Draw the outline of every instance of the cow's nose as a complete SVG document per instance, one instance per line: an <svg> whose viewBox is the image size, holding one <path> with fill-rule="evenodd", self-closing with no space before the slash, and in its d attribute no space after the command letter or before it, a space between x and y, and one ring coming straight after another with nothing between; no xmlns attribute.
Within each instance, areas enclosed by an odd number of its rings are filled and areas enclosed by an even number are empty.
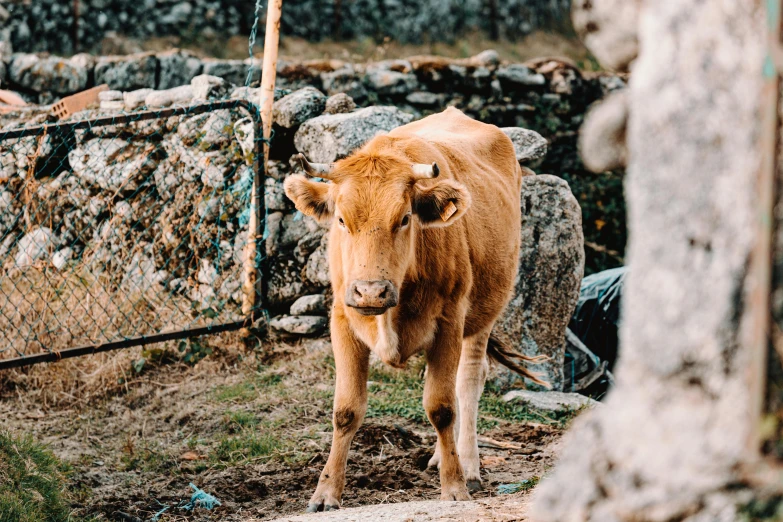
<svg viewBox="0 0 783 522"><path fill-rule="evenodd" d="M347 305L357 309L357 311L366 315L377 315L398 304L398 293L394 284L388 280L366 281L358 280L352 282L347 290L346 301Z"/></svg>

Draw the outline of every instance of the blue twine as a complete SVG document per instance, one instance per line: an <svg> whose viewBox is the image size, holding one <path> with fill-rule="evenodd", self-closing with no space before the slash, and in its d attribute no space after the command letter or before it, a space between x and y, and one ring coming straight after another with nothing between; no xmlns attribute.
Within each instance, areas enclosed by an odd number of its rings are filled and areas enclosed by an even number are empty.
<svg viewBox="0 0 783 522"><path fill-rule="evenodd" d="M200 489L192 483L188 484L194 491L194 492L189 501L182 501L176 506L187 511L191 511L197 507L209 510L221 505L221 502L215 497ZM156 502L164 508L159 511L151 518L151 522L158 522L160 517L168 510L172 507L171 506L163 504L156 500Z"/></svg>
<svg viewBox="0 0 783 522"><path fill-rule="evenodd" d="M215 497L207 493L200 489L192 483L189 484L194 491L189 502L178 507L190 511L197 507L201 507L210 510L217 506L221 506L221 502Z"/></svg>
<svg viewBox="0 0 783 522"><path fill-rule="evenodd" d="M157 500L154 500L160 505L165 507L156 513L150 520L152 522L158 522L160 517L164 514L163 513L170 509L170 506L162 504L162 503Z"/></svg>
<svg viewBox="0 0 783 522"><path fill-rule="evenodd" d="M255 5L254 20L249 39L248 46L248 50L250 62L246 79L245 85L247 88L251 84L253 68L253 50L255 45L259 21L259 13L262 7L262 0L257 0Z"/></svg>

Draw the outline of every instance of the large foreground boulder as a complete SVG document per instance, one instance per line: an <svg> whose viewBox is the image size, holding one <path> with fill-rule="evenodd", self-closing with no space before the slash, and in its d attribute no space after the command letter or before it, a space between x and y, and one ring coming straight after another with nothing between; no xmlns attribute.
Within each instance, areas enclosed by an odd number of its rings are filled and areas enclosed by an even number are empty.
<svg viewBox="0 0 783 522"><path fill-rule="evenodd" d="M328 163L347 156L377 134L388 132L413 120L413 116L394 107L369 107L349 113L323 115L304 122L296 133L294 140L297 150L305 154L310 161Z"/></svg>
<svg viewBox="0 0 783 522"><path fill-rule="evenodd" d="M530 513L532 521L595 522L701 522L781 519L780 479L774 454L762 455L762 444L773 453L780 444L780 410L770 399L780 397L779 325L765 317L773 306L763 268L779 273L780 254L762 255L764 242L780 235L780 212L766 213L760 190L772 191L763 184L764 154L774 154L765 140L764 114L776 114L769 96L771 74L763 72L768 43L763 2L733 2L682 0L675 2L596 0L574 3L591 27L587 44L604 66L615 67L633 60L633 81L629 83L627 132L628 170L625 189L629 212L628 277L624 284L620 331L620 357L614 371L618 382L603 404L575 422L563 445L560 462L536 490ZM780 280L773 278L773 291L781 291ZM771 191L776 209L782 203ZM638 57L634 48L638 29ZM766 384L771 395L762 396ZM765 367L767 353L772 366Z"/></svg>
<svg viewBox="0 0 783 522"><path fill-rule="evenodd" d="M559 177L548 175L524 177L522 188L522 235L518 271L512 299L496 325L493 332L499 339L519 352L530 356L545 355L550 360L530 368L542 374L542 378L552 385L553 390L562 390L565 349L565 331L577 301L584 268L583 235L581 225L581 210L567 183ZM503 368L496 379L500 387L508 387L518 379L517 375Z"/></svg>

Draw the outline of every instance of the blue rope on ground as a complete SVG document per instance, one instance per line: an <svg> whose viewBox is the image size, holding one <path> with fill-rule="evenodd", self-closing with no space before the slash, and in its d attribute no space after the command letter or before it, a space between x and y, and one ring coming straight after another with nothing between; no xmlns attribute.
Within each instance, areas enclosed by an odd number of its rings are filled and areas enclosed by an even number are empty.
<svg viewBox="0 0 783 522"><path fill-rule="evenodd" d="M190 511L197 507L201 507L210 510L217 506L221 506L221 502L215 497L207 493L200 489L192 483L189 484L194 491L192 496L190 502L179 506L181 508Z"/></svg>
<svg viewBox="0 0 783 522"><path fill-rule="evenodd" d="M214 496L205 492L192 483L188 484L194 491L189 501L183 501L178 504L177 508L191 511L196 508L203 508L209 510L221 505L221 502ZM162 504L162 503L156 500L156 502L164 508L159 511L151 518L151 522L158 522L160 518L171 506Z"/></svg>
<svg viewBox="0 0 783 522"><path fill-rule="evenodd" d="M169 509L170 509L170 506L166 505L163 504L156 500L155 501L160 505L165 507L156 513L150 520L152 522L158 522L161 516Z"/></svg>

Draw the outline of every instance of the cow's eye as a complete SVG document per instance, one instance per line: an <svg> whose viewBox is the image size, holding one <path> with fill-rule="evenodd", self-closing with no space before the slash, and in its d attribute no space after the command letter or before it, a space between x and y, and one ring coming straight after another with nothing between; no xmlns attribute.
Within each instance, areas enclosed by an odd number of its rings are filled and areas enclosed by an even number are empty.
<svg viewBox="0 0 783 522"><path fill-rule="evenodd" d="M344 228L345 226L345 224L343 218L339 217L341 218L338 218L338 222L340 226Z"/></svg>
<svg viewBox="0 0 783 522"><path fill-rule="evenodd" d="M410 219L410 215L405 215L402 220L400 226L402 227L406 227L409 223Z"/></svg>

